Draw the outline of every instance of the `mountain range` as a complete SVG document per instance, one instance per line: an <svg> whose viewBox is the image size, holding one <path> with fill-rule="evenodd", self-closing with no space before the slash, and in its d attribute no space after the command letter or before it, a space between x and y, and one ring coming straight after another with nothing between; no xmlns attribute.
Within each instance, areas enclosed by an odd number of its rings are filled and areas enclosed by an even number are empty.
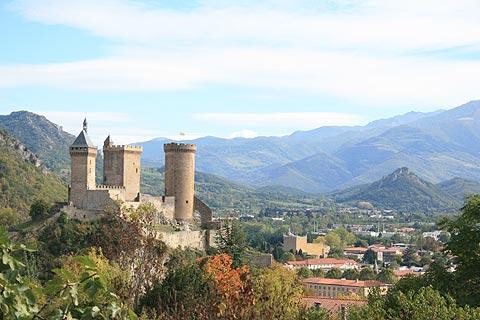
<svg viewBox="0 0 480 320"><path fill-rule="evenodd" d="M297 131L288 136L226 139L214 137L203 137L189 142L197 144L197 170L213 181L220 179L239 187L246 194L253 195L254 190L282 190L282 196L302 192L306 194L333 193L337 190L349 190L344 196L337 196L338 201L346 201L354 186L363 186L382 179L399 168L407 167L421 179L433 185L442 192L447 193L451 198L440 197L448 200L440 207L450 207L452 201L458 204L466 193L477 190L475 181L480 181L480 101L473 101L456 108L426 113L412 112L386 119L374 121L364 126L347 127L341 126L322 127L308 131ZM61 126L52 123L46 118L27 111L19 111L0 117L0 126L25 145L45 162L45 166L68 181L69 167L68 147L75 137L64 131ZM153 140L139 143L144 149L142 160L144 167L162 168L163 164L163 144L169 139L158 138Z"/></svg>
<svg viewBox="0 0 480 320"><path fill-rule="evenodd" d="M322 127L309 131L300 131L284 137L268 137L225 139L213 137L205 137L190 141L198 146L197 162L199 171L215 174L242 183L257 187L272 185L278 185L300 189L307 192L320 193L375 181L401 167L408 167L426 180L436 183L456 177L476 180L480 180L480 101L472 101L454 109L437 111L429 113L413 112L387 119L374 121L365 126L349 127ZM144 147L144 160L147 165L163 166L163 151L162 146L168 139L159 138L138 144Z"/></svg>

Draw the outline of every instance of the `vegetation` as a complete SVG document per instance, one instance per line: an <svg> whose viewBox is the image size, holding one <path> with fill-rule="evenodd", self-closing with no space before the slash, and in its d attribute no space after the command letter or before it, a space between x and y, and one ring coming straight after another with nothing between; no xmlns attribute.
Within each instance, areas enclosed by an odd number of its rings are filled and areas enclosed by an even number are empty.
<svg viewBox="0 0 480 320"><path fill-rule="evenodd" d="M26 215L31 205L35 199L41 199L49 203L60 201L66 201L67 192L67 188L56 176L45 172L40 168L35 165L32 161L36 161L33 155L21 149L21 145L14 139L7 135L4 131L0 130L0 208L12 208Z"/></svg>

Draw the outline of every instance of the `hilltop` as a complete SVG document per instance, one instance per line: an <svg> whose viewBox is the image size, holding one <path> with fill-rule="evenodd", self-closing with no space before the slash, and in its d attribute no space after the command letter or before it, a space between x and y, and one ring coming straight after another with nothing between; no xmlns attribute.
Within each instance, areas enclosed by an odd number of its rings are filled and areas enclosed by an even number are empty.
<svg viewBox="0 0 480 320"><path fill-rule="evenodd" d="M27 111L20 111L5 115L0 115L0 127L7 131L11 135L20 141L30 150L43 160L46 167L55 172L60 174L65 175L65 169L69 169L70 162L69 158L68 149L75 137L71 134L64 131L62 127L49 121L46 117Z"/></svg>
<svg viewBox="0 0 480 320"><path fill-rule="evenodd" d="M436 185L420 178L406 167L402 167L387 175L381 179L372 183L354 187L345 190L334 192L331 196L338 202L351 203L361 201L366 201L381 209L393 209L402 212L426 212L426 213L455 211L459 206L459 202Z"/></svg>
<svg viewBox="0 0 480 320"><path fill-rule="evenodd" d="M26 213L29 207L34 200L39 199L43 199L49 202L62 201L66 201L67 195L67 189L61 180L44 168L42 162L36 155L29 151L27 147L20 142L9 135L5 131L0 129L0 191L0 207L10 207Z"/></svg>

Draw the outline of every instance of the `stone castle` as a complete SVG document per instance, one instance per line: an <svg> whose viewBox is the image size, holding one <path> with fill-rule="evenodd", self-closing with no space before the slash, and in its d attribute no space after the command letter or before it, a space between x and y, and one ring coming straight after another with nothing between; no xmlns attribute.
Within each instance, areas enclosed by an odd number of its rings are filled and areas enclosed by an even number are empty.
<svg viewBox="0 0 480 320"><path fill-rule="evenodd" d="M165 157L165 196L159 197L144 194L140 192L141 173L141 160L142 148L138 146L124 145L115 145L108 135L103 146L103 184L97 184L96 173L97 148L91 141L88 135L87 122L85 118L83 125L83 129L70 147L71 165L71 183L68 194L69 204L65 209L70 215L85 219L92 218L104 211L107 207L120 202L126 207L136 208L143 203L151 203L157 212L167 218L178 222L189 223L194 219L194 212L198 213L202 227L207 230L212 223L212 212L210 208L195 196L195 160L196 146L192 144L168 143L164 145Z"/></svg>

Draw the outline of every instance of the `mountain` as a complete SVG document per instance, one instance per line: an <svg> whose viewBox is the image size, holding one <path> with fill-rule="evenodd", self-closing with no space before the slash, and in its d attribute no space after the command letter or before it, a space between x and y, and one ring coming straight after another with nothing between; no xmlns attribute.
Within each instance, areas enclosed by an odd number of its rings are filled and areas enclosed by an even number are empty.
<svg viewBox="0 0 480 320"><path fill-rule="evenodd" d="M16 209L25 214L35 199L42 199L52 203L58 201L66 201L67 195L67 188L58 178L43 167L42 161L23 144L6 133L4 130L0 129L0 207L8 207Z"/></svg>
<svg viewBox="0 0 480 320"><path fill-rule="evenodd" d="M195 187L196 195L218 213L222 212L225 213L237 212L246 213L257 213L263 208L269 207L272 208L279 207L283 209L316 208L323 207L332 204L324 198L326 197L306 193L300 190L278 186L273 186L257 189L237 183L232 182L217 176L197 171L195 175ZM142 182L141 189L143 193L155 195L163 195L164 189L164 173L163 168L144 168L142 171Z"/></svg>
<svg viewBox="0 0 480 320"><path fill-rule="evenodd" d="M70 162L70 158L68 152L68 148L75 138L74 136L64 131L62 127L51 122L43 116L26 111L20 111L5 115L0 115L0 127L7 131L11 135L20 141L30 150L43 160L46 167L57 173L62 173L64 170L69 168Z"/></svg>
<svg viewBox="0 0 480 320"><path fill-rule="evenodd" d="M405 167L396 170L392 173L385 176L381 179L372 183L359 186L340 191L335 192L331 195L337 202L346 203L351 203L361 201L366 201L381 209L394 209L400 212L422 212L427 213L455 211L459 206L458 200L446 193L439 187L432 183L422 179Z"/></svg>
<svg viewBox="0 0 480 320"><path fill-rule="evenodd" d="M470 195L476 194L480 194L480 182L476 181L469 180L456 177L452 179L437 184L438 187L445 193L456 199L460 202L462 202Z"/></svg>
<svg viewBox="0 0 480 320"><path fill-rule="evenodd" d="M312 193L328 192L378 180L398 168L406 166L426 180L436 183L457 177L467 179L480 180L480 101L472 101L456 108L426 113L412 112L386 119L376 120L364 126L328 126L306 131L298 131L282 137L267 137L226 139L214 137L205 137L185 142L195 143L198 149L196 162L198 171L226 178L231 181L256 188L268 186L279 186L298 189ZM48 167L57 172L62 172L65 180L68 175L68 146L74 137L43 117L26 112L15 112L7 116L0 116L0 124L43 159ZM163 145L169 139L159 138L154 140L137 143L145 149L141 160L144 166L160 167L164 165Z"/></svg>

